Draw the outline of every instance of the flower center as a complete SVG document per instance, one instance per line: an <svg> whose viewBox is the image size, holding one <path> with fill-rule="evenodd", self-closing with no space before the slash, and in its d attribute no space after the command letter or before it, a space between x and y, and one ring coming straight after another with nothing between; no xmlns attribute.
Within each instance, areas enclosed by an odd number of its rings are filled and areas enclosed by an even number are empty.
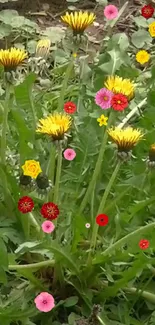
<svg viewBox="0 0 155 325"><path fill-rule="evenodd" d="M109 97L105 96L102 98L106 101L109 99L107 98Z"/></svg>
<svg viewBox="0 0 155 325"><path fill-rule="evenodd" d="M43 304L47 304L47 300L44 299L42 302Z"/></svg>
<svg viewBox="0 0 155 325"><path fill-rule="evenodd" d="M121 104L121 101L119 100L116 102L119 104Z"/></svg>
<svg viewBox="0 0 155 325"><path fill-rule="evenodd" d="M30 167L30 171L34 172L36 170L36 166L35 165L31 165Z"/></svg>
<svg viewBox="0 0 155 325"><path fill-rule="evenodd" d="M30 203L28 202L23 202L22 205L23 208L26 209L30 207Z"/></svg>
<svg viewBox="0 0 155 325"><path fill-rule="evenodd" d="M55 211L54 207L49 207L47 208L47 212L49 215L53 215Z"/></svg>
<svg viewBox="0 0 155 325"><path fill-rule="evenodd" d="M100 221L103 222L104 220L104 218L101 218Z"/></svg>
<svg viewBox="0 0 155 325"><path fill-rule="evenodd" d="M148 7L146 10L145 8L145 13L148 14L152 13L151 12L151 11Z"/></svg>

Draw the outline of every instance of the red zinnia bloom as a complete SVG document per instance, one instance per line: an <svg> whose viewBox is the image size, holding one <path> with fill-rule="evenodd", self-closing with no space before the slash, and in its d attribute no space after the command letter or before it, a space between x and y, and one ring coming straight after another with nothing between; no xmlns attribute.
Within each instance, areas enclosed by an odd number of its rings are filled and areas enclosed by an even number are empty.
<svg viewBox="0 0 155 325"><path fill-rule="evenodd" d="M40 211L43 217L49 220L52 220L57 218L59 214L59 210L57 205L51 202L49 202L44 204L43 204Z"/></svg>
<svg viewBox="0 0 155 325"><path fill-rule="evenodd" d="M31 212L34 207L34 203L32 199L31 198L27 196L23 196L23 197L19 199L18 203L18 207L19 211L23 213L24 214L30 212Z"/></svg>
<svg viewBox="0 0 155 325"><path fill-rule="evenodd" d="M154 12L154 8L150 5L144 5L146 6L142 7L141 12L142 16L147 19L152 17Z"/></svg>
<svg viewBox="0 0 155 325"><path fill-rule="evenodd" d="M66 102L64 105L64 111L69 114L74 114L75 113L77 108L76 107L75 103L71 102Z"/></svg>
<svg viewBox="0 0 155 325"><path fill-rule="evenodd" d="M128 100L126 96L122 94L115 94L112 98L111 105L113 109L119 111L123 111L128 105Z"/></svg>
<svg viewBox="0 0 155 325"><path fill-rule="evenodd" d="M147 249L148 248L150 244L148 240L146 239L141 239L139 242L139 247L143 250Z"/></svg>
<svg viewBox="0 0 155 325"><path fill-rule="evenodd" d="M106 226L108 223L109 219L107 215L103 214L99 214L96 218L96 223L100 226Z"/></svg>

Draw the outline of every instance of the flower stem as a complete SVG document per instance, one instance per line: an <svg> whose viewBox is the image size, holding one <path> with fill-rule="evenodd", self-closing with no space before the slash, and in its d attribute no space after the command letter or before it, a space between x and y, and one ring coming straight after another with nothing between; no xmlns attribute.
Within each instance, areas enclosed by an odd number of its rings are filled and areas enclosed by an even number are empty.
<svg viewBox="0 0 155 325"><path fill-rule="evenodd" d="M55 169L55 155L56 153L55 146L56 145L52 144L49 160L48 165L46 170L46 174L47 174L49 179L51 180L53 186L54 183ZM50 201L52 201L53 191L53 187L52 187L48 195L49 202Z"/></svg>
<svg viewBox="0 0 155 325"><path fill-rule="evenodd" d="M6 151L7 145L6 140L7 128L7 124L9 109L10 93L10 88L11 86L7 81L6 86L6 94L4 106L3 119L2 126L1 143L1 161L5 166L6 160Z"/></svg>
<svg viewBox="0 0 155 325"><path fill-rule="evenodd" d="M32 212L29 213L29 218L30 222L35 228L37 233L40 233L40 227L34 216Z"/></svg>
<svg viewBox="0 0 155 325"><path fill-rule="evenodd" d="M23 229L23 230L25 237L26 240L29 240L30 234L30 227L31 225L35 227L36 231L37 234L41 233L40 231L40 227L35 218L32 212L29 213L25 216L23 217L22 215L21 221Z"/></svg>
<svg viewBox="0 0 155 325"><path fill-rule="evenodd" d="M79 214L81 214L84 209L93 190L97 179L100 172L101 166L102 165L103 157L106 147L108 136L108 135L105 129L103 139L100 150L94 171L93 175L86 192L79 209ZM109 128L110 125L113 119L113 113L112 111L109 117L107 128Z"/></svg>
<svg viewBox="0 0 155 325"><path fill-rule="evenodd" d="M54 203L58 204L56 203L58 203L59 191L59 186L61 173L62 161L62 146L60 142L59 141L58 148L58 155L57 164L56 177L54 191Z"/></svg>
<svg viewBox="0 0 155 325"><path fill-rule="evenodd" d="M9 270L27 269L33 269L45 267L50 265L54 266L55 262L54 260L48 260L44 261L36 263L31 264L17 265L9 265Z"/></svg>
<svg viewBox="0 0 155 325"><path fill-rule="evenodd" d="M97 215L103 212L104 207L105 207L106 200L109 194L113 184L115 180L121 165L121 161L119 160L113 172L108 184L106 188L103 196L98 210ZM89 247L95 249L96 245L97 236L99 227L97 223L94 223L93 231L92 236L91 242ZM89 255L91 254L91 250L90 249Z"/></svg>
<svg viewBox="0 0 155 325"><path fill-rule="evenodd" d="M146 299L152 303L155 304L155 294L154 294L150 292L141 290L142 289L138 290L136 287L133 287L129 288L123 288L123 290L127 292L132 294L136 294L136 296L138 291L139 295Z"/></svg>
<svg viewBox="0 0 155 325"><path fill-rule="evenodd" d="M64 101L65 94L68 82L69 79L74 66L74 59L72 58L68 65L65 75L62 85L60 94L58 104L58 110L59 112L63 109Z"/></svg>

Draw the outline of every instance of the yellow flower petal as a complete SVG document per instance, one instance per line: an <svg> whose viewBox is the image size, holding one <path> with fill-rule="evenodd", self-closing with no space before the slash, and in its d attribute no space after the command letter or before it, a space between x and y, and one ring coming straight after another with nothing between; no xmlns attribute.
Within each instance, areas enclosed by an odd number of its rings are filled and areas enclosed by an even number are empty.
<svg viewBox="0 0 155 325"><path fill-rule="evenodd" d="M151 22L153 23L149 24L149 32L151 36L151 37L155 37L155 22Z"/></svg>
<svg viewBox="0 0 155 325"><path fill-rule="evenodd" d="M41 39L43 40L39 40L36 47L36 56L39 57L43 57L47 56L50 50L51 41L48 39Z"/></svg>
<svg viewBox="0 0 155 325"><path fill-rule="evenodd" d="M25 160L25 164L22 167L23 173L25 176L29 176L35 179L36 179L38 175L42 172L42 170L40 166L40 163L34 160L27 160L26 162Z"/></svg>
<svg viewBox="0 0 155 325"><path fill-rule="evenodd" d="M28 56L27 52L24 51L24 50L13 48L12 48L8 50L0 50L0 63L5 69L12 70L16 68L17 66L21 65Z"/></svg>
<svg viewBox="0 0 155 325"><path fill-rule="evenodd" d="M109 76L106 81L105 83L105 87L109 90L116 94L119 93L123 94L124 95L130 100L134 97L135 87L133 82L129 79L124 79L118 76Z"/></svg>
<svg viewBox="0 0 155 325"><path fill-rule="evenodd" d="M105 125L106 127L107 123L108 117L104 116L104 114L102 114L97 120L98 123L99 121L99 126L101 126Z"/></svg>
<svg viewBox="0 0 155 325"><path fill-rule="evenodd" d="M143 64L147 63L150 59L150 55L147 51L143 50L139 51L138 51L136 55L136 61L141 64L143 65Z"/></svg>
<svg viewBox="0 0 155 325"><path fill-rule="evenodd" d="M112 140L117 144L119 152L120 151L124 151L126 152L131 150L138 142L143 136L143 133L138 129L133 129L132 127L128 127L124 129L120 129L119 127L113 127L109 129L107 131Z"/></svg>
<svg viewBox="0 0 155 325"><path fill-rule="evenodd" d="M66 14L63 16L61 16L62 21L65 23L73 30L74 34L78 34L83 33L85 29L93 23L96 17L94 13L91 13L79 11L79 12L76 11L69 14L67 11Z"/></svg>
<svg viewBox="0 0 155 325"><path fill-rule="evenodd" d="M65 134L69 129L71 125L71 117L65 114L57 113L55 113L45 118L39 120L39 124L37 129L36 132L39 133L47 134L53 138L53 140L58 140L63 139Z"/></svg>

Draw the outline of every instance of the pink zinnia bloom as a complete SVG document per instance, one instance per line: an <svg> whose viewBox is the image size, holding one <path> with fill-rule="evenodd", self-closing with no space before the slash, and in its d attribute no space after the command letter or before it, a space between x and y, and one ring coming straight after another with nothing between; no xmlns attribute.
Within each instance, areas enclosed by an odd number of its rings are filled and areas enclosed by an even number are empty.
<svg viewBox="0 0 155 325"><path fill-rule="evenodd" d="M47 292L43 292L41 293L36 297L34 301L36 305L36 308L40 311L44 312L48 312L52 310L55 306L55 304L53 296Z"/></svg>
<svg viewBox="0 0 155 325"><path fill-rule="evenodd" d="M111 107L111 102L113 95L113 93L109 90L105 88L100 89L96 94L95 99L96 104L102 108L103 109L107 109Z"/></svg>
<svg viewBox="0 0 155 325"><path fill-rule="evenodd" d="M90 223L86 223L85 226L86 228L90 228Z"/></svg>
<svg viewBox="0 0 155 325"><path fill-rule="evenodd" d="M69 148L65 150L63 154L65 159L71 161L76 157L76 152L72 149Z"/></svg>
<svg viewBox="0 0 155 325"><path fill-rule="evenodd" d="M43 232L48 233L52 233L54 231L55 227L55 224L54 226L53 222L46 220L48 221L43 222L41 227L42 227Z"/></svg>
<svg viewBox="0 0 155 325"><path fill-rule="evenodd" d="M104 10L104 14L107 19L110 20L111 20L117 17L118 15L118 8L116 6L112 5L107 5Z"/></svg>

